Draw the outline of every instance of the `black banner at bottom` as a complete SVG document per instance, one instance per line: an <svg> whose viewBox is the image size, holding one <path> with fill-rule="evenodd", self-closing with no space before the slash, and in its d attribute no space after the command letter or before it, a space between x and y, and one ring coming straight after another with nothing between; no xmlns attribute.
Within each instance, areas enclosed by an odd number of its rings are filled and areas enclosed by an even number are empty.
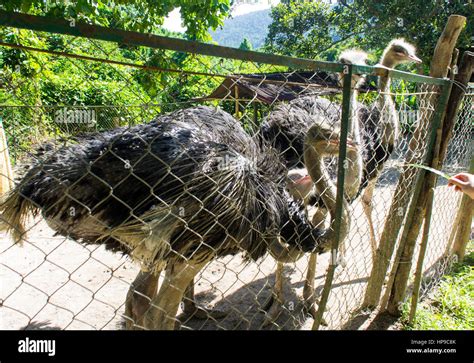
<svg viewBox="0 0 474 363"><path fill-rule="evenodd" d="M29 361L112 360L194 361L201 360L217 360L221 361L236 360L281 360L291 362L300 360L317 361L365 361L369 360L384 361L459 361L472 362L474 358L473 336L472 332L460 331L262 331L176 331L172 332L146 331L1 331L0 335L0 362L23 360Z"/></svg>

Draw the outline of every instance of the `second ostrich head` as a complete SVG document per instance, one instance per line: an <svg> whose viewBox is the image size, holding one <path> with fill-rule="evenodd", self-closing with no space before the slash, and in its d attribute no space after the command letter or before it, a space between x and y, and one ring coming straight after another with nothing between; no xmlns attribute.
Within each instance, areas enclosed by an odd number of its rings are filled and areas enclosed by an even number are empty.
<svg viewBox="0 0 474 363"><path fill-rule="evenodd" d="M340 129L336 127L331 129L326 123L317 122L307 131L305 142L305 148L311 148L312 159L307 161L306 168L293 169L288 172L287 179L287 187L294 198L299 199L303 199L311 192L312 186L312 179L309 174L307 169L312 166L317 162L318 166L317 171L318 179L320 179L325 170L320 168L325 168L324 164L319 165L319 161L325 157L332 156L337 156L339 152L340 136ZM357 149L352 138L347 137L347 145L348 151L353 151Z"/></svg>
<svg viewBox="0 0 474 363"><path fill-rule="evenodd" d="M399 64L411 62L420 63L423 61L416 55L416 47L401 38L392 40L385 49L382 56L380 63L382 65L389 68L395 68Z"/></svg>
<svg viewBox="0 0 474 363"><path fill-rule="evenodd" d="M310 194L313 186L312 181L305 168L299 168L297 169L292 169L288 171L286 183L288 191L293 198L304 201Z"/></svg>
<svg viewBox="0 0 474 363"><path fill-rule="evenodd" d="M317 122L308 130L305 141L306 147L310 147L314 148L315 153L321 157L332 156L339 154L340 136L340 129L337 127L332 127L323 122L321 123ZM351 138L347 138L347 143L348 149L354 148L354 144Z"/></svg>
<svg viewBox="0 0 474 363"><path fill-rule="evenodd" d="M367 53L361 50L355 49L350 49L343 51L340 55L338 59L339 62L344 64L361 65L367 65L368 55ZM352 75L351 84L352 88L358 87L365 81L365 75L360 75L354 74ZM342 88L343 82L343 78L344 74L339 74L339 84Z"/></svg>

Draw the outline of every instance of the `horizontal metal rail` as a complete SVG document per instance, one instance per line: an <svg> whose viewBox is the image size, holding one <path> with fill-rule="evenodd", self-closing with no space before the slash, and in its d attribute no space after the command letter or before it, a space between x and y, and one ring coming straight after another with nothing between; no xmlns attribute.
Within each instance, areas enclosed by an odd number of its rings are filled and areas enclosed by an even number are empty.
<svg viewBox="0 0 474 363"><path fill-rule="evenodd" d="M383 76L387 76L391 78L397 79L401 79L412 82L416 83L420 83L438 85L447 85L451 81L447 78L437 78L406 72L388 68L381 66L371 66L353 65L353 73L358 74L362 74Z"/></svg>
<svg viewBox="0 0 474 363"><path fill-rule="evenodd" d="M0 26L5 26L88 38L125 44L155 48L232 59L284 66L302 69L320 70L332 72L344 72L344 65L339 63L312 60L245 50L186 40L123 30L87 24L79 21L73 23L69 20L42 16L37 16L0 10ZM353 74L362 74L382 76L388 76L413 82L442 85L446 84L449 80L436 78L380 67L353 65Z"/></svg>
<svg viewBox="0 0 474 363"><path fill-rule="evenodd" d="M278 65L330 71L335 72L343 72L342 64L303 59L286 56L268 54L254 51L249 51L186 40L123 30L87 24L79 21L73 23L69 20L49 17L31 15L13 12L0 11L0 25L26 29L88 38L138 46L144 46L175 51L199 54L218 57Z"/></svg>

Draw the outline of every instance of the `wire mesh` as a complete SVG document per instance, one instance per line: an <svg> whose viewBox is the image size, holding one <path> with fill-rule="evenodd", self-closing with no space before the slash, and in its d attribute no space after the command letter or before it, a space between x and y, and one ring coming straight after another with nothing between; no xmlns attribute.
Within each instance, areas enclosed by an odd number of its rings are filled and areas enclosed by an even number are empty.
<svg viewBox="0 0 474 363"><path fill-rule="evenodd" d="M450 272L454 262L456 262L456 255L453 255L450 250L452 242L451 235L454 225L454 219L460 203L461 197L460 195L453 196L452 191L448 189L446 180L440 178L435 189L434 206L432 220L432 225L429 236L429 243L423 267L425 272L420 293L421 298L426 297L440 281L442 276ZM454 176L458 173L466 172L469 168L474 150L474 146L473 142L474 138L474 88L472 85L468 87L461 103L460 110L457 116L452 138L449 143L445 163L444 161L443 170L446 174Z"/></svg>
<svg viewBox="0 0 474 363"><path fill-rule="evenodd" d="M26 229L22 245L12 243L11 236L4 232L0 249L2 283L0 317L2 329L112 329L123 328L242 329L311 329L311 309L316 308L331 254L319 254L311 283L305 285L310 255L298 252L286 263L277 264L271 252L272 242L284 240L286 249L306 250L304 245L322 241L321 233L330 227L329 211L336 178L337 144L340 131L342 74L310 70L290 70L286 67L139 47L126 47L96 40L4 28L13 43L63 53L59 54L2 46L0 111L14 169L16 189L27 209L38 211L23 218ZM346 174L358 176L358 158L380 170L370 205L376 239L385 219L414 128L422 124L416 151L426 153L427 117L434 108L430 97L438 92L435 86L394 80L390 92L382 92L373 87L358 87L358 102L353 104L352 122L360 126L362 136L350 135L354 149L348 152ZM358 187L347 197L348 223L343 266L338 267L324 319L328 329L344 328L360 304L373 262L370 231ZM324 185L294 199L287 193L308 186L303 158L305 135L314 124L317 155L329 178ZM457 198L444 191L442 206L435 208L435 226L449 232L450 217L442 208ZM467 123L454 134L452 152L467 157L472 150L463 144ZM384 118L396 114L400 122L400 131L378 128ZM376 137L387 142L381 149L367 144ZM435 243L440 252L447 244L440 232ZM432 249L425 265L428 271L436 258ZM74 57L72 49L99 61ZM472 119L472 110L464 111L462 119ZM275 121L293 122L287 130ZM3 208L2 222L12 225ZM127 253L111 253L105 246ZM352 184L346 179L346 195ZM464 159L453 156L463 167Z"/></svg>

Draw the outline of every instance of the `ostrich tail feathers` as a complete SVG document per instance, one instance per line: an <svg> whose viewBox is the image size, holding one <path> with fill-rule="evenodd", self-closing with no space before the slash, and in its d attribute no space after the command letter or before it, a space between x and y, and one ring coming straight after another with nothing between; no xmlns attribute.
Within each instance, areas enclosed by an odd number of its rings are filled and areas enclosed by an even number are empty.
<svg viewBox="0 0 474 363"><path fill-rule="evenodd" d="M0 200L0 231L4 231L11 234L14 243L21 243L26 236L26 231L25 226L28 215L34 210L34 206L16 190L14 190L8 194L3 196Z"/></svg>
<svg viewBox="0 0 474 363"><path fill-rule="evenodd" d="M169 208L165 207L152 210L132 221L121 225L113 229L102 235L99 239L105 239L111 237L123 244L130 249L130 254L132 258L140 262L146 267L152 271L160 262L165 261L171 251L170 239L175 229L180 224L180 218Z"/></svg>

